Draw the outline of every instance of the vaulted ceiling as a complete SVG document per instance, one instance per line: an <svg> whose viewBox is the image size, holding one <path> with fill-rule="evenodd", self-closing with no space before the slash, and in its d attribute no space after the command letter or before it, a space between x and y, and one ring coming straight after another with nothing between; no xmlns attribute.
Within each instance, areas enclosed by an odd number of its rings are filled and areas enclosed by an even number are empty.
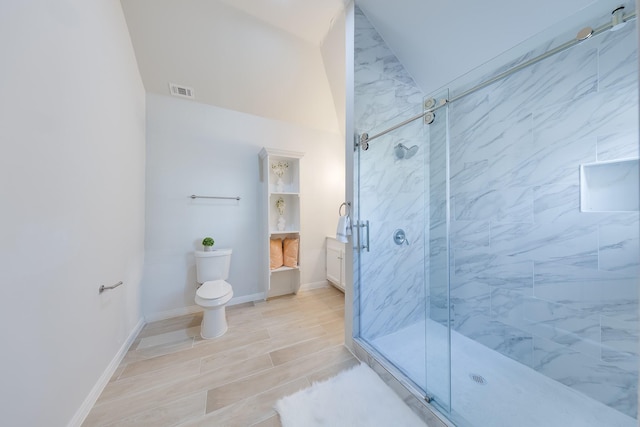
<svg viewBox="0 0 640 427"><path fill-rule="evenodd" d="M336 133L340 130L333 97L319 44L330 27L332 20L344 8L340 0L121 0L146 91L169 95L169 82L193 88L196 101L238 111Z"/></svg>
<svg viewBox="0 0 640 427"><path fill-rule="evenodd" d="M339 72L343 69L344 46L334 28L344 25L344 0L121 0L146 91L169 95L169 82L194 87L196 101L221 107L336 133L343 129L344 113L344 74ZM568 29L589 20L583 12L598 9L604 17L618 4L627 2L632 9L634 0L538 0L534 2L514 2L510 0L357 0L357 3L423 91L428 94L549 27Z"/></svg>

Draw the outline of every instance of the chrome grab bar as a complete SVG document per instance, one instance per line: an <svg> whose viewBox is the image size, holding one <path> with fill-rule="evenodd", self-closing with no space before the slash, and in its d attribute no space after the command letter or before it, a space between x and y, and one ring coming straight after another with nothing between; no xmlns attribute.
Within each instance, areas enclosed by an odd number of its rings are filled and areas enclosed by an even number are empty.
<svg viewBox="0 0 640 427"><path fill-rule="evenodd" d="M107 286L101 285L99 289L99 294L103 293L105 290L109 290L114 289L119 286L122 285L123 285L123 281L120 281L114 285L110 286Z"/></svg>

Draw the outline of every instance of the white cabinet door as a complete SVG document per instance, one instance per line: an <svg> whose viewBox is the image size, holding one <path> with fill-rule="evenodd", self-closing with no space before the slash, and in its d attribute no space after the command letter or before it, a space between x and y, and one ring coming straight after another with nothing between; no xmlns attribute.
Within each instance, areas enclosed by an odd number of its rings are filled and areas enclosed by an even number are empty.
<svg viewBox="0 0 640 427"><path fill-rule="evenodd" d="M335 284L340 285L342 281L341 279L342 261L342 254L340 250L335 248L327 247L327 279Z"/></svg>
<svg viewBox="0 0 640 427"><path fill-rule="evenodd" d="M341 243L334 240L335 239L327 238L326 261L326 273L327 279L340 289L344 291L344 278L345 274L344 257L344 245Z"/></svg>

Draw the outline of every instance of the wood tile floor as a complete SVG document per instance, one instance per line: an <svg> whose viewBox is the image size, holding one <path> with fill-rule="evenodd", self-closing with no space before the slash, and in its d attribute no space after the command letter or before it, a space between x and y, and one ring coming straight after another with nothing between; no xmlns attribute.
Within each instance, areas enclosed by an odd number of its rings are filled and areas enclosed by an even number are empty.
<svg viewBox="0 0 640 427"><path fill-rule="evenodd" d="M278 415L272 408L277 399L307 387L314 381L326 379L359 362L344 346L344 295L334 287L328 287L259 302L227 307L228 331L224 336L213 340L202 340L199 335L201 314L188 315L148 324L142 329L82 426L280 426Z"/></svg>

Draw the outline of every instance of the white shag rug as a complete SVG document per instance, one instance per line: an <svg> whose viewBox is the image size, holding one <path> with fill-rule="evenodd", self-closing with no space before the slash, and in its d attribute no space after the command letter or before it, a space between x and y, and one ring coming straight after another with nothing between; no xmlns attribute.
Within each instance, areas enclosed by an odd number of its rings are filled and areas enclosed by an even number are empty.
<svg viewBox="0 0 640 427"><path fill-rule="evenodd" d="M311 387L281 399L276 403L275 408L280 416L283 427L358 427L426 427L425 423L365 364L361 364L351 369L344 371L334 377L322 382L314 383Z"/></svg>

